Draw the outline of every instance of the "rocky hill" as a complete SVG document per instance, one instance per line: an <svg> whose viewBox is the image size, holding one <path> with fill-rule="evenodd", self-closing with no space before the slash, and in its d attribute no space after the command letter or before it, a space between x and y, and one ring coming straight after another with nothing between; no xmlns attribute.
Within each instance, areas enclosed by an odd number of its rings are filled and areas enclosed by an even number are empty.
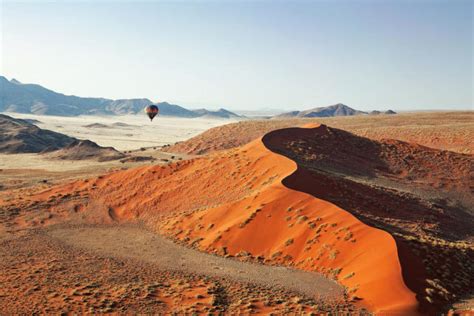
<svg viewBox="0 0 474 316"><path fill-rule="evenodd" d="M87 140L81 140L59 133L48 130L42 129L24 120L13 118L9 116L0 114L0 153L16 154L17 153L48 153L51 157L56 158L73 160L94 159L101 161L119 159L125 157L122 153L111 147L102 147L91 141Z"/></svg>
<svg viewBox="0 0 474 316"><path fill-rule="evenodd" d="M9 116L0 114L0 153L36 153L46 151L51 151L63 148L74 142L76 139L60 133L42 129L24 120L13 118Z"/></svg>
<svg viewBox="0 0 474 316"><path fill-rule="evenodd" d="M105 161L121 159L125 157L124 154L116 150L112 147L102 147L91 141L87 140L76 140L64 148L63 148L53 152L49 154L50 157L59 159L68 160L83 160L92 159L100 161Z"/></svg>

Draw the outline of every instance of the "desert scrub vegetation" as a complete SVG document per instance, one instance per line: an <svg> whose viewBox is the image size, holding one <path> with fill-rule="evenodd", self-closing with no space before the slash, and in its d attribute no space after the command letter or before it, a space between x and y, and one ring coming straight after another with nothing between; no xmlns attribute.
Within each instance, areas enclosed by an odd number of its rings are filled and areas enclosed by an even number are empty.
<svg viewBox="0 0 474 316"><path fill-rule="evenodd" d="M297 222L300 224L308 220L308 217L306 215L302 215L297 218Z"/></svg>
<svg viewBox="0 0 474 316"><path fill-rule="evenodd" d="M215 239L214 238L213 243L215 243L222 239L222 235L220 234L218 235L217 235Z"/></svg>
<svg viewBox="0 0 474 316"><path fill-rule="evenodd" d="M474 248L470 242L463 240L447 240L424 232L417 234L411 232L403 234L398 232L393 235L403 240L409 244L412 250L421 260L424 266L426 275L425 284L423 289L419 294L425 304L436 306L446 306L458 300L474 288L474 266L472 262L474 255Z"/></svg>
<svg viewBox="0 0 474 316"><path fill-rule="evenodd" d="M250 252L243 250L242 250L235 255L237 257L252 257L252 254Z"/></svg>
<svg viewBox="0 0 474 316"><path fill-rule="evenodd" d="M248 224L256 217L257 213L258 213L263 209L259 208L257 209L253 212L250 215L246 220L239 225L240 228L243 228Z"/></svg>
<svg viewBox="0 0 474 316"><path fill-rule="evenodd" d="M334 260L335 260L337 256L339 253L339 251L337 250L331 250L328 256L329 259Z"/></svg>
<svg viewBox="0 0 474 316"><path fill-rule="evenodd" d="M324 232L327 232L326 227L329 225L326 223L319 225L316 230L317 235L318 234L322 232L324 229Z"/></svg>
<svg viewBox="0 0 474 316"><path fill-rule="evenodd" d="M274 253L271 255L272 260L273 259L280 257L283 253L280 251L278 251Z"/></svg>
<svg viewBox="0 0 474 316"><path fill-rule="evenodd" d="M274 179L278 177L278 175L274 175L270 177L266 180L266 181L262 183L263 186L271 184L274 180Z"/></svg>
<svg viewBox="0 0 474 316"><path fill-rule="evenodd" d="M349 231L347 231L344 237L344 240L347 241L351 240L353 237L353 233Z"/></svg>
<svg viewBox="0 0 474 316"><path fill-rule="evenodd" d="M339 268L330 269L329 272L329 276L333 279L337 280L339 274L341 273L342 269L343 268L337 267Z"/></svg>
<svg viewBox="0 0 474 316"><path fill-rule="evenodd" d="M205 239L201 237L198 237L196 238L191 242L191 246L194 247L198 247L200 242Z"/></svg>

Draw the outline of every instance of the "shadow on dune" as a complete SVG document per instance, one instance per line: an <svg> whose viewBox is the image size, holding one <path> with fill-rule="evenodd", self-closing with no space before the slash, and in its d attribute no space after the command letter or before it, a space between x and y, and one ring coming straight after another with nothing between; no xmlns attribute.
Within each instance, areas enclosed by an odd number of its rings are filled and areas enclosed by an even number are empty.
<svg viewBox="0 0 474 316"><path fill-rule="evenodd" d="M407 192L409 182L413 180L411 172L417 172L418 180L426 174L413 168L423 169L425 164L440 157L445 160L447 155L450 160L441 162L442 167L448 165L452 160L469 163L462 154L452 158L451 154L433 150L423 147L395 141L380 143L345 132L322 125L315 128L291 128L273 131L265 135L262 140L267 149L292 159L297 165L297 170L282 181L286 187L309 194L317 198L328 201L349 212L366 224L389 232L395 239L405 284L417 295L421 311L428 314L441 312L453 301L454 297L435 296L435 300L429 303L426 298L427 279L437 279L452 293L459 297L465 295L474 285L472 276L467 275L468 282L465 281L466 275L458 272L471 269L466 264L474 259L472 251L449 247L441 247L437 244L428 242L420 242L419 236L426 235L452 240L461 240L472 234L474 218L467 210L457 206L449 206L445 199L438 198L435 203L424 198ZM387 178L399 176L403 191L377 184L370 180L377 180L381 173ZM426 179L427 185L439 184L430 174ZM450 262L450 266L446 267L446 258L457 258ZM423 166L415 166L418 162Z"/></svg>

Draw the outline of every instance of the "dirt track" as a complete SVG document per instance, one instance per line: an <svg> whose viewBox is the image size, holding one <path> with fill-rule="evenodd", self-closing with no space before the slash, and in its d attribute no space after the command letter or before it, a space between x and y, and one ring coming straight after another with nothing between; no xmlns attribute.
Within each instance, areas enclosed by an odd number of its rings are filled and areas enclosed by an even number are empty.
<svg viewBox="0 0 474 316"><path fill-rule="evenodd" d="M236 281L280 288L314 297L334 299L342 298L343 290L336 282L327 279L315 273L300 271L282 267L275 267L241 262L204 253L178 245L160 236L135 226L105 226L101 227L65 228L54 229L47 232L50 236L72 246L99 253L107 256L132 259L155 264L164 269L217 277L222 277Z"/></svg>

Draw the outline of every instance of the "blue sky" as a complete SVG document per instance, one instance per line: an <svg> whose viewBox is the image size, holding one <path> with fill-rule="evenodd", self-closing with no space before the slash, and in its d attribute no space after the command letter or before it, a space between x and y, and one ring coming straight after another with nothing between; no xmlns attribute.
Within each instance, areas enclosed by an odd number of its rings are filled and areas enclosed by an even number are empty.
<svg viewBox="0 0 474 316"><path fill-rule="evenodd" d="M440 109L473 109L473 1L440 0L388 1L187 1L165 2L88 1L24 2L1 0L1 74L25 82L37 83L66 94L120 98L146 97L154 101L168 101L191 107L201 106L248 110L267 108L282 110L303 109L341 102L362 110L378 109L415 110Z"/></svg>

